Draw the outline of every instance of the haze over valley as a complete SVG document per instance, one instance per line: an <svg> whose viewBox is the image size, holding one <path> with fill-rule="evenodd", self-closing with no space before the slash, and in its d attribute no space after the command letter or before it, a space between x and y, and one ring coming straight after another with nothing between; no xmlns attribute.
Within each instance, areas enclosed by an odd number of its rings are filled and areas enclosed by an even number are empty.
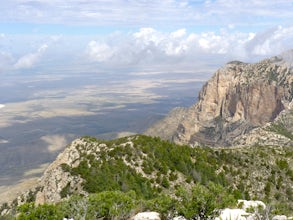
<svg viewBox="0 0 293 220"><path fill-rule="evenodd" d="M163 73L150 76L132 73L123 73L123 77L118 73L83 73L74 75L52 75L48 74L34 76L8 75L1 81L1 92L2 96L0 102L4 103L0 111L1 116L0 125L0 137L1 185L11 184L22 178L26 178L40 175L43 169L35 169L55 159L56 155L74 138L85 135L90 135L108 139L117 137L124 133L141 133L152 123L166 114L173 108L179 106L188 106L192 104L205 79L205 74L169 74Z"/></svg>
<svg viewBox="0 0 293 220"><path fill-rule="evenodd" d="M285 0L249 0L245 1L213 0L73 0L9 0L0 5L0 203L14 200L17 194L23 196L15 202L0 207L0 217L6 215L17 216L18 207L23 201L41 204L52 201L57 203L65 197L69 198L74 193L98 193L100 189L96 183L106 176L124 194L130 189L142 190L141 195L148 199L167 193L173 195L181 183L193 187L196 183L206 187L208 180L221 185L235 199L259 198L280 205L288 205L283 210L292 213L292 187L285 185L292 182L292 107L293 80L292 76L293 54L293 2ZM88 155L82 154L79 147L83 148L86 153L88 144L91 148ZM184 145L185 156L181 158L179 146ZM117 168L103 157L109 154ZM108 176L107 169L99 171L105 164L111 171ZM149 184L149 191L144 191L143 183ZM170 161L174 153L179 163ZM245 175L239 171L245 164L246 168ZM116 170L122 179L116 182ZM88 175L90 168L96 177ZM174 152L169 152L169 145L174 148ZM129 175L138 177L134 182ZM26 195L20 193L30 188ZM204 160L199 164L197 156ZM255 170L257 178L249 170ZM154 156L155 145L158 157ZM85 168L84 163L93 165ZM108 190L114 190L109 186L105 186ZM124 139L115 140L123 135Z"/></svg>

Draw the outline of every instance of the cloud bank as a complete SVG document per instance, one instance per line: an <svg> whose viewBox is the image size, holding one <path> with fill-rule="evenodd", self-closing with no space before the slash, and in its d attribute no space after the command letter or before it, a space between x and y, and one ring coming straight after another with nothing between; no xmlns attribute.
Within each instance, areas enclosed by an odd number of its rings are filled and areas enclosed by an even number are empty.
<svg viewBox="0 0 293 220"><path fill-rule="evenodd" d="M293 26L284 27L282 26L277 26L261 32L242 32L229 29L229 27L218 32L212 31L207 31L198 33L192 32L185 28L181 28L174 31L164 31L149 27L141 28L136 31L130 32L114 32L107 35L72 36L73 35L53 36L34 36L33 40L29 38L24 38L21 36L5 36L5 46L0 47L0 72L4 72L4 70L11 70L20 71L26 69L43 68L56 69L81 71L83 70L93 68L97 70L103 67L114 69L122 68L132 68L140 70L163 71L192 71L201 69L209 66L214 67L208 71L212 71L227 62L234 60L239 60L245 62L256 62L262 59L279 54L293 48ZM22 41L26 48L17 52L18 46L9 45L9 42ZM30 47L32 41L37 43ZM14 50L8 50L16 46Z"/></svg>
<svg viewBox="0 0 293 220"><path fill-rule="evenodd" d="M164 31L149 27L141 28L135 31L123 32L115 32L105 35L82 35L78 36L66 35L56 37L53 35L47 36L39 35L35 36L31 39L27 37L5 35L6 42L5 47L0 45L0 72L7 70L20 71L26 69L37 69L55 71L84 71L90 69L97 70L105 68L115 70L123 68L127 68L145 71L149 70L152 71L199 71L205 69L209 72L212 72L223 64L232 60L239 60L245 62L256 62L262 59L279 54L293 48L293 26L277 26L261 32L247 32L236 31L228 27L219 32L211 31L193 32L185 28L181 28L174 31ZM20 48L8 42L23 41L22 50L17 50Z"/></svg>
<svg viewBox="0 0 293 220"><path fill-rule="evenodd" d="M43 23L62 24L76 24L91 25L141 27L144 26L166 26L172 27L184 24L188 26L196 24L199 25L215 25L248 26L271 26L277 22L289 25L293 18L292 9L292 3L287 0L269 0L265 1L261 0L207 0L203 1L195 0L166 0L162 1L158 0L138 0L134 1L122 0L94 0L90 1L86 0L37 0L33 1L29 0L11 0L3 2L0 7L1 10L0 19L4 22Z"/></svg>
<svg viewBox="0 0 293 220"><path fill-rule="evenodd" d="M82 70L91 65L96 69L104 67L111 68L131 67L140 69L144 69L181 70L193 70L207 65L217 67L225 62L237 59L246 62L253 62L263 58L278 54L293 48L293 5L291 1L285 0L232 0L166 0L162 1L158 0L91 0L11 0L3 2L0 7L1 30L0 37L0 73L9 70L20 71L24 69L43 68L57 68L71 70Z"/></svg>
<svg viewBox="0 0 293 220"><path fill-rule="evenodd" d="M115 40L111 37L99 41L95 40L88 43L86 50L87 58L93 62L114 65L135 65L139 66L156 65L186 66L195 68L203 62L207 64L226 62L237 59L247 62L254 62L260 59L279 54L293 47L293 27L283 27L279 26L260 33L253 33L229 32L224 30L220 33L211 32L193 33L187 33L186 29L182 29L172 32L162 32L152 28L142 28L137 32L127 35L127 37L116 36L117 40L122 37L123 41Z"/></svg>

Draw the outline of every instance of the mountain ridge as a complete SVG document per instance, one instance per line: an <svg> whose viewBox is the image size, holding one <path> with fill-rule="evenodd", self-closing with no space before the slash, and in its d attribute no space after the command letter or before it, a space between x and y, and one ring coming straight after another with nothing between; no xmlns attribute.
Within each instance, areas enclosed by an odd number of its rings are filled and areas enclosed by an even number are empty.
<svg viewBox="0 0 293 220"><path fill-rule="evenodd" d="M290 59L284 60L281 55L252 64L245 63L238 61L234 61L230 62L215 72L211 79L205 84L199 94L199 101L190 107L183 109L171 111L165 118L155 124L145 131L145 135L159 136L165 139L173 141L180 144L189 144L193 145L204 144L211 146L230 146L235 144L234 139L248 133L254 129L261 127L275 120L278 115L282 112L292 113L291 109L293 96L293 72ZM288 58L293 52L291 51L286 54ZM292 132L292 126L288 129Z"/></svg>
<svg viewBox="0 0 293 220"><path fill-rule="evenodd" d="M212 194L214 199L223 194L223 200L216 202L218 208L236 205L236 199L246 199L260 200L270 205L272 214L293 214L293 192L292 188L293 182L293 149L289 146L251 146L223 148L193 147L186 145L179 145L157 138L141 135L135 135L110 141L98 140L92 137L83 137L75 140L67 147L47 169L36 187L18 197L15 201L0 208L2 215L16 213L19 208L31 204L41 207L65 205L78 196L78 203L74 206L83 205L84 198L91 198L103 194L120 192L122 195L131 193L144 205L137 211L145 211L150 210L148 203L167 196L170 204L176 205L178 213L187 217L189 213L185 212L178 196L182 190L189 195L196 186L208 193L212 190L217 190L217 197ZM155 204L151 210L162 212ZM172 205L163 212L172 212ZM223 202L228 199L229 203ZM79 206L78 210L83 209Z"/></svg>
<svg viewBox="0 0 293 220"><path fill-rule="evenodd" d="M290 51L284 60L280 55L254 64L249 64L238 61L233 61L220 68L204 86L199 95L199 101L189 108L175 108L162 120L146 131L146 135L134 135L107 141L85 136L75 140L60 153L54 162L50 164L37 184L12 202L3 204L0 210L0 215L12 219L17 215L19 220L33 212L43 212L49 209L57 215L69 216L71 210L78 216L87 214L89 219L100 218L127 219L139 211L153 210L162 213L165 219L180 213L190 219L201 216L215 216L216 212L228 206L235 207L235 199L246 199L261 200L270 205L272 214L284 214L293 215L293 100L293 78ZM100 211L101 201L116 200L120 202L120 197L126 200L119 205L129 212ZM124 207L133 200L131 208Z"/></svg>

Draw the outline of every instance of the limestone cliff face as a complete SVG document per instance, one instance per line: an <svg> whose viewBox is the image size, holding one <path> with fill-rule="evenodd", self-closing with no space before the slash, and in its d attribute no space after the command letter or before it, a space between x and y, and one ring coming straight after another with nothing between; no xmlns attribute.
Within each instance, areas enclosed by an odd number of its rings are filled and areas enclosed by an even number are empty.
<svg viewBox="0 0 293 220"><path fill-rule="evenodd" d="M160 137L175 141L176 143L191 144L226 145L231 145L234 139L249 132L254 129L265 125L266 123L271 122L284 110L288 109L289 104L292 100L293 94L293 71L291 67L291 62L281 56L268 59L255 64L249 64L236 61L227 64L216 72L212 78L204 85L199 95L199 101L191 107L180 112L173 112L163 120L146 131L147 135L160 136L162 129L164 134L172 134L167 137L163 135ZM168 124L168 131L163 130L166 124Z"/></svg>
<svg viewBox="0 0 293 220"><path fill-rule="evenodd" d="M86 194L82 189L82 185L83 179L77 176L73 176L68 172L64 171L61 166L61 164L66 164L72 167L77 167L80 162L80 154L77 149L77 146L83 143L81 139L77 139L67 147L65 149L57 158L46 170L44 174L40 180L39 185L36 196L36 204L55 203L61 200L61 194L62 190L67 187L72 192L76 191L80 194Z"/></svg>

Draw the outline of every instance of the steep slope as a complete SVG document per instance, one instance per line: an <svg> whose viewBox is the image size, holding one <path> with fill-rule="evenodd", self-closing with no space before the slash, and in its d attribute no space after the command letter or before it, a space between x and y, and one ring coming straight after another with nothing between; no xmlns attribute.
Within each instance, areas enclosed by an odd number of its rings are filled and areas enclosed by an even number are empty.
<svg viewBox="0 0 293 220"><path fill-rule="evenodd" d="M273 147L265 146L251 147L211 148L191 147L186 145L180 146L173 143L146 136L137 135L110 141L96 140L95 138L85 137L76 140L69 145L47 169L36 188L24 194L11 204L15 205L33 201L37 204L56 204L66 200L74 195L81 195L86 198L93 194L117 191L135 194L135 198L146 202L167 195L171 198L175 199L174 204L176 204L176 195L183 189L189 191L195 186L202 187L212 186L211 189L216 189L225 194L225 198L244 199L254 199L261 200L272 206L275 213L286 213L292 215L293 199L293 151L292 147ZM1 213L7 213L7 205L2 208Z"/></svg>
<svg viewBox="0 0 293 220"><path fill-rule="evenodd" d="M292 104L293 92L293 73L290 56L293 52L291 51L284 55L267 59L255 64L249 64L236 61L227 64L216 72L212 78L204 85L199 95L199 101L191 107L180 111L172 111L167 117L150 128L144 133L148 135L157 136L180 143L193 145L200 144L227 146L232 145L235 139L255 129L275 120L282 111L287 112Z"/></svg>

